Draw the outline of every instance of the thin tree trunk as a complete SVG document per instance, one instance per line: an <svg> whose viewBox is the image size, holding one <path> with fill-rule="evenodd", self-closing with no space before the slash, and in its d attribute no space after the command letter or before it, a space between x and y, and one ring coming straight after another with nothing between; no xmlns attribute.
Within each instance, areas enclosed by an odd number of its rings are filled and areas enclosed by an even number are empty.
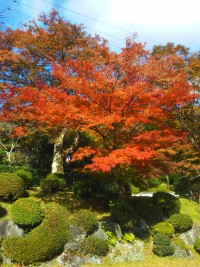
<svg viewBox="0 0 200 267"><path fill-rule="evenodd" d="M55 140L54 145L54 152L52 166L52 173L59 173L64 174L63 159L63 144L64 138L67 132L67 130L68 129L64 128L59 135Z"/></svg>

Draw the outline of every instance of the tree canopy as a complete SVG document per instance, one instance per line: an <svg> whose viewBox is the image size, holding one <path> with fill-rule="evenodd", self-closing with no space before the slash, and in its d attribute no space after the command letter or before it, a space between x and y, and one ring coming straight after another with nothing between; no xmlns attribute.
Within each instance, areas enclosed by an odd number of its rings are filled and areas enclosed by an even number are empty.
<svg viewBox="0 0 200 267"><path fill-rule="evenodd" d="M110 171L117 166L133 165L145 176L171 172L179 166L173 163L173 155L187 144L187 136L193 134L191 127L183 127L184 123L191 125L186 109L194 105L197 95L193 85L197 82L199 58L195 56L188 58L188 50L182 46L175 47L171 45L164 47L155 47L152 53L146 49L143 44L137 43L134 36L128 39L125 46L119 54L109 51L105 40L87 35L82 28L66 22L55 10L48 15L41 15L39 19L42 26L33 21L21 29L14 30L8 29L4 32L1 32L0 61L1 100L2 104L0 117L1 121L16 124L12 135L21 136L27 136L37 131L47 134L55 145L54 150L54 159L57 165L62 164L65 157L70 154L74 161L90 156L91 162L84 167L93 171ZM85 132L94 140L85 146L78 147L78 139L74 139L64 156L63 141L65 136L72 131ZM181 123L181 116L184 112L187 118ZM54 171L62 172L62 167Z"/></svg>

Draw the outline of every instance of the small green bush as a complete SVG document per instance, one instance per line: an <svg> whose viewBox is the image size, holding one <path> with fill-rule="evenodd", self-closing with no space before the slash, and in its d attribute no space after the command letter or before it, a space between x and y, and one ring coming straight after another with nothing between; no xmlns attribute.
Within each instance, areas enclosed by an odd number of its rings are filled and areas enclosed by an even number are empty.
<svg viewBox="0 0 200 267"><path fill-rule="evenodd" d="M162 257L167 256L173 255L175 252L175 247L172 245L165 246L159 245L157 245L153 247L153 252L157 255Z"/></svg>
<svg viewBox="0 0 200 267"><path fill-rule="evenodd" d="M11 209L12 218L14 222L20 225L27 226L32 226L41 222L43 218L43 215L41 206L39 202L31 198L21 198L12 204Z"/></svg>
<svg viewBox="0 0 200 267"><path fill-rule="evenodd" d="M106 240L107 243L112 246L116 246L118 238L117 240L117 238L114 234L113 232L109 231L105 231L105 232L107 235L108 236Z"/></svg>
<svg viewBox="0 0 200 267"><path fill-rule="evenodd" d="M181 233L186 231L192 228L193 224L193 221L191 217L189 216L191 215L183 214L173 214L173 216L172 214L168 220L168 222L172 224L174 226L175 232Z"/></svg>
<svg viewBox="0 0 200 267"><path fill-rule="evenodd" d="M152 200L154 204L160 206L165 216L168 217L173 214L176 214L180 212L181 204L180 200L176 197L170 194L171 193L161 192L157 192L153 194L153 196Z"/></svg>
<svg viewBox="0 0 200 267"><path fill-rule="evenodd" d="M88 210L80 210L75 213L71 221L71 224L75 225L75 226L83 228L87 233L91 233L96 230L98 223L96 216L94 213Z"/></svg>
<svg viewBox="0 0 200 267"><path fill-rule="evenodd" d="M138 216L135 211L133 207L128 203L124 201L120 200L110 203L111 215L112 220L118 222L121 226L121 228L127 230L131 230L133 229L138 218Z"/></svg>
<svg viewBox="0 0 200 267"><path fill-rule="evenodd" d="M125 242L129 243L133 243L135 239L135 237L133 233L125 233L122 240Z"/></svg>
<svg viewBox="0 0 200 267"><path fill-rule="evenodd" d="M195 250L199 253L200 253L200 238L199 238L195 240L194 245Z"/></svg>
<svg viewBox="0 0 200 267"><path fill-rule="evenodd" d="M166 235L161 233L157 233L154 237L153 241L154 245L165 246L166 246L170 245L171 241L170 237L169 239L169 236Z"/></svg>
<svg viewBox="0 0 200 267"><path fill-rule="evenodd" d="M107 196L108 194L111 195L111 194L114 195L119 194L120 190L120 189L119 185L115 179L111 179L109 180L103 184L102 188L103 194L104 192Z"/></svg>
<svg viewBox="0 0 200 267"><path fill-rule="evenodd" d="M54 193L58 191L63 190L66 186L66 181L64 179L62 174L52 173L48 175L47 176L47 177L41 181L40 186L42 190L43 193Z"/></svg>
<svg viewBox="0 0 200 267"><path fill-rule="evenodd" d="M54 258L54 256L59 255L63 250L66 243L69 239L70 235L69 230L69 217L70 215L66 208L54 203L46 204L45 213L45 218L39 226L35 228L28 234L24 238L16 237L8 237L4 238L3 245L5 255L12 261L19 263L23 265L27 265L39 262L50 260Z"/></svg>
<svg viewBox="0 0 200 267"><path fill-rule="evenodd" d="M24 181L20 177L13 173L0 173L0 199L5 200L15 200L22 196L24 194L25 190L25 186Z"/></svg>
<svg viewBox="0 0 200 267"><path fill-rule="evenodd" d="M95 195L97 189L95 185L95 182L90 181L92 180L87 180L85 177L85 179L77 180L72 184L72 189L75 195L85 198L91 197L91 196Z"/></svg>
<svg viewBox="0 0 200 267"><path fill-rule="evenodd" d="M95 235L91 235L82 241L81 245L81 249L84 254L90 254L98 256L103 256L107 255L108 251L109 251L109 247L106 241L98 238L99 237L93 236Z"/></svg>
<svg viewBox="0 0 200 267"><path fill-rule="evenodd" d="M158 224L154 225L153 230L153 234L161 233L171 237L174 233L175 231L173 225L167 222L159 222L161 223L156 223Z"/></svg>
<svg viewBox="0 0 200 267"><path fill-rule="evenodd" d="M22 178L25 184L26 189L30 187L31 185L32 187L33 181L33 177L31 172L26 171L22 169L20 169L16 171L16 174L21 178Z"/></svg>
<svg viewBox="0 0 200 267"><path fill-rule="evenodd" d="M132 203L131 203L134 209L141 219L142 218L148 225L152 225L163 220L163 213L161 207L157 206L158 205L153 205L152 200L152 198L148 197L144 197L140 196L142 197L135 197L132 199ZM147 211L148 209L148 213Z"/></svg>

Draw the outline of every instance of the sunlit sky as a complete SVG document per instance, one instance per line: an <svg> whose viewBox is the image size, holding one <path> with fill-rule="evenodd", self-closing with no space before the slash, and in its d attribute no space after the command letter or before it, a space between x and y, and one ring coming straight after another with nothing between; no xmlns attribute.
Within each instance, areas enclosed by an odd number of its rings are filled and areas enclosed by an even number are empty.
<svg viewBox="0 0 200 267"><path fill-rule="evenodd" d="M123 0L36 0L32 1L28 0L0 0L0 22L3 22L3 28L8 27L14 28L21 27L22 24L33 18L37 18L38 14L43 11L48 12L53 8L57 9L63 17L67 20L77 24L83 24L87 32L93 35L96 33L104 37L109 40L110 49L120 52L120 48L124 46L126 37L137 32L139 42L146 43L149 49L158 44L164 45L168 42L173 42L176 44L182 44L190 48L190 52L200 51L200 0Z"/></svg>

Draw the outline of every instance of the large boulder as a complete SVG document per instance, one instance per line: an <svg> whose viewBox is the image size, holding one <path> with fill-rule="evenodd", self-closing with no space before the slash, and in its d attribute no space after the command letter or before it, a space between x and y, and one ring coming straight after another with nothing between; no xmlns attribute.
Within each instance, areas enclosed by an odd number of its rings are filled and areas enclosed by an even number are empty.
<svg viewBox="0 0 200 267"><path fill-rule="evenodd" d="M200 225L196 223L195 222L190 230L180 234L179 238L184 241L187 245L193 245L196 239L199 238L200 234Z"/></svg>
<svg viewBox="0 0 200 267"><path fill-rule="evenodd" d="M11 220L6 219L4 220L0 220L0 235L4 237L9 236L15 236L22 237L24 236L24 232L23 229L19 228L18 225L17 225Z"/></svg>

